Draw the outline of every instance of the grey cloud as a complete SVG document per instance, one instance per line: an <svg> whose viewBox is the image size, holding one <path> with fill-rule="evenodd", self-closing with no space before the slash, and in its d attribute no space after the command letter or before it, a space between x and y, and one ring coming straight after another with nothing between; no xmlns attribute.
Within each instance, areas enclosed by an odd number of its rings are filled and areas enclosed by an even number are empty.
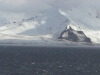
<svg viewBox="0 0 100 75"><path fill-rule="evenodd" d="M20 12L24 13L22 12L27 13L36 13L40 11L48 10L52 8L53 7L48 4L55 2L54 1L56 0L0 0L0 10L3 11L11 12L15 12L22 13Z"/></svg>
<svg viewBox="0 0 100 75"><path fill-rule="evenodd" d="M88 6L92 6L98 8L99 10L100 4L99 6L100 1L98 0L0 0L0 11L2 11L8 13L8 12L11 13L9 12L17 14L22 13L26 15L35 15L39 13L40 12L44 12L49 10L53 8L58 8L59 9L60 8L66 10L70 8L77 7L75 8L80 7L86 7L87 9Z"/></svg>

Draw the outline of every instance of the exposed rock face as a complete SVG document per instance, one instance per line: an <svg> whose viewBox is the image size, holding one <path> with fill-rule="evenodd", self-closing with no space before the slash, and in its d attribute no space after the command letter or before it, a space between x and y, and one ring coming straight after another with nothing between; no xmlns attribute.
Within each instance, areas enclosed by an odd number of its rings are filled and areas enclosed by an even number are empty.
<svg viewBox="0 0 100 75"><path fill-rule="evenodd" d="M69 29L64 30L61 34L59 38L59 39L63 39L76 42L83 42L92 43L91 39L85 35L83 31L79 31L73 30L70 26Z"/></svg>

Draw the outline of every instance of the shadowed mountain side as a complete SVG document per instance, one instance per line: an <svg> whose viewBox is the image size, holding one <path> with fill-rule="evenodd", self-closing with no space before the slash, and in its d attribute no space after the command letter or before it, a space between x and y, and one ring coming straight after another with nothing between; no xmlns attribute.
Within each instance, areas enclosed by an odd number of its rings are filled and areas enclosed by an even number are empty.
<svg viewBox="0 0 100 75"><path fill-rule="evenodd" d="M59 38L59 39L63 39L76 42L83 42L92 43L91 39L85 35L83 31L77 31L73 29L70 27L69 28L64 30L61 34Z"/></svg>

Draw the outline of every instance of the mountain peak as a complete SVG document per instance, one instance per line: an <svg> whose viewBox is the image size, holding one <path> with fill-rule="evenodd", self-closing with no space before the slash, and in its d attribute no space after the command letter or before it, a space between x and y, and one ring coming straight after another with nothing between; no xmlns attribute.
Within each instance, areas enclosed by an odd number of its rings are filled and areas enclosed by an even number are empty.
<svg viewBox="0 0 100 75"><path fill-rule="evenodd" d="M85 35L83 31L79 31L75 30L70 26L68 26L68 28L63 31L62 32L59 38L59 39L63 39L75 42L83 42L92 43L91 39Z"/></svg>

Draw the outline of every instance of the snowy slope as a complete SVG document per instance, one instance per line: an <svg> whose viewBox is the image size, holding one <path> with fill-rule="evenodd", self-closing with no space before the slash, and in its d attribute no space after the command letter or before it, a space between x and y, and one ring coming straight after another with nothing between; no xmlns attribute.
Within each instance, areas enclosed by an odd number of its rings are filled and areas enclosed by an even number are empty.
<svg viewBox="0 0 100 75"><path fill-rule="evenodd" d="M92 12L91 14L90 11L86 11L86 9L78 8L77 9L75 8L72 9L67 11L61 11L60 9L61 14L65 16L66 16L66 18L70 19L71 23L70 21L70 26L72 26L72 28L76 30L80 30L84 31L84 32L87 36L91 38L92 42L96 43L100 43L100 29L99 31L100 27L100 24L99 26L100 22L100 18L99 20L96 16L97 14Z"/></svg>
<svg viewBox="0 0 100 75"><path fill-rule="evenodd" d="M87 37L89 37L92 41L92 42L96 43L100 43L100 33L99 29L100 27L99 22L100 22L98 18L96 13L94 12L91 13L92 9L91 11L79 8L75 8L67 10L55 9L55 8L45 13L42 13L34 17L28 19L24 19L18 22L8 23L2 26L0 26L0 32L1 36L0 38L3 39L14 39L12 38L17 39L37 39L37 38L41 40L40 38L42 37L43 38L55 38L57 39L60 35L66 28L68 26L72 27L74 30L79 31L83 31ZM7 36L4 36L5 35Z"/></svg>
<svg viewBox="0 0 100 75"><path fill-rule="evenodd" d="M0 27L0 33L5 34L20 35L32 35L36 36L41 35L49 35L56 36L56 37L60 35L61 32L65 29L67 25L69 20L60 13L59 10L53 9L53 10L47 13L42 14L38 16L32 17L34 18L26 19L21 20L23 21L11 23Z"/></svg>

